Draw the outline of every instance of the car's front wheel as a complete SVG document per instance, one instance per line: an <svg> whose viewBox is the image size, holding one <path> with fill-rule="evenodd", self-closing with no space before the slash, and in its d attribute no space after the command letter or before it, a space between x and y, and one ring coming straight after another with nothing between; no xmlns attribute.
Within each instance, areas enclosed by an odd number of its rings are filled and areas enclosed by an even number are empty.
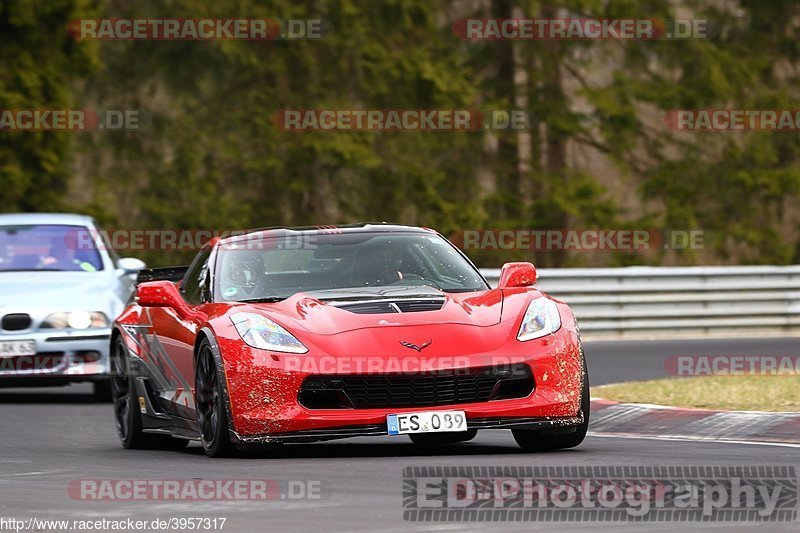
<svg viewBox="0 0 800 533"><path fill-rule="evenodd" d="M554 434L545 430L512 430L513 437L524 451L541 452L572 448L582 443L588 430L590 410L590 397L589 378L584 355L581 349L581 356L583 368L583 381L580 407L583 414L583 422L575 428L574 432L559 434Z"/></svg>
<svg viewBox="0 0 800 533"><path fill-rule="evenodd" d="M231 441L229 435L229 423L224 401L224 391L222 385L221 377L218 372L211 345L208 340L204 339L198 348L195 378L195 386L197 421L203 447L206 454L210 457L229 457L235 455L237 450L235 445Z"/></svg>
<svg viewBox="0 0 800 533"><path fill-rule="evenodd" d="M112 378L110 382L110 391L113 404L118 435L123 446L128 449L160 449L177 450L185 448L188 444L188 440L175 438L169 436L144 433L134 382L134 376L130 375L127 363L127 350L121 338L117 338L112 346L111 359Z"/></svg>

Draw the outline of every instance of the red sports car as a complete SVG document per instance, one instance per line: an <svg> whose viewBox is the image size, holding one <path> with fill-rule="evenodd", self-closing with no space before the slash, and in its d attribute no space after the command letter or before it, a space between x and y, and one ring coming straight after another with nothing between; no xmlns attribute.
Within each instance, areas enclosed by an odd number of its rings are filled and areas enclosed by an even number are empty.
<svg viewBox="0 0 800 533"><path fill-rule="evenodd" d="M498 288L492 289L464 254L434 230L397 225L367 224L352 226L258 230L208 242L189 267L142 271L134 300L116 320L110 342L117 430L125 448L182 448L189 440L199 440L208 456L227 456L246 444L317 441L358 436L408 435L414 443L430 445L468 441L481 429L510 429L522 449L536 451L575 447L585 438L589 417L589 383L577 325L569 307L533 288L538 274L531 263L510 263L503 266Z"/></svg>

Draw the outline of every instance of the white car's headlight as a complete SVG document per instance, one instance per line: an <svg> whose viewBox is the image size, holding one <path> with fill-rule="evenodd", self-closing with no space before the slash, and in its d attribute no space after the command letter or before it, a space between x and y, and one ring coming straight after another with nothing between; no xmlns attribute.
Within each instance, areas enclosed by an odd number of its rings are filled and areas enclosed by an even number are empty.
<svg viewBox="0 0 800 533"><path fill-rule="evenodd" d="M107 316L102 312L73 311L75 312L58 312L49 314L42 323L40 327L47 328L63 329L70 328L81 330L92 328L102 328L110 326Z"/></svg>
<svg viewBox="0 0 800 533"><path fill-rule="evenodd" d="M557 306L555 302L545 297L541 297L534 300L530 303L523 319L517 338L521 341L526 341L542 337L555 332L561 327L561 321Z"/></svg>
<svg viewBox="0 0 800 533"><path fill-rule="evenodd" d="M244 342L250 346L256 348L275 351L302 354L309 350L295 337L280 325L261 315L250 313L237 313L231 316L232 321Z"/></svg>

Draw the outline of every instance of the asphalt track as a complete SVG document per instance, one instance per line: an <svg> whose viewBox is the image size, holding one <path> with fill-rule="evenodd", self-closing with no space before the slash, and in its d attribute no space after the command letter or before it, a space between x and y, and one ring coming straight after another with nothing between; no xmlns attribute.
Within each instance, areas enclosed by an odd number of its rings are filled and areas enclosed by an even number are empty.
<svg viewBox="0 0 800 533"><path fill-rule="evenodd" d="M118 444L110 405L92 404L87 385L56 389L0 389L0 518L77 520L120 519L150 520L177 517L226 517L226 532L287 531L406 531L551 530L582 531L599 527L580 522L562 523L515 523L411 522L403 520L403 466L699 465L746 465L799 466L800 448L743 444L703 443L589 436L578 449L546 454L521 454L508 431L484 431L472 442L440 449L420 449L403 437L363 438L315 444L286 445L277 451L251 452L238 459L208 460L196 443L181 452L125 450ZM85 479L256 479L321 481L322 499L299 500L187 502L143 501L87 501L71 497L67 489L71 481ZM727 340L588 342L586 349L593 384L664 376L664 359L671 355L797 355L800 340L794 338L735 339ZM753 529L752 525L719 522L697 525L673 522L599 526L610 531L667 531L699 528L709 531ZM798 531L796 523L758 526L762 530Z"/></svg>

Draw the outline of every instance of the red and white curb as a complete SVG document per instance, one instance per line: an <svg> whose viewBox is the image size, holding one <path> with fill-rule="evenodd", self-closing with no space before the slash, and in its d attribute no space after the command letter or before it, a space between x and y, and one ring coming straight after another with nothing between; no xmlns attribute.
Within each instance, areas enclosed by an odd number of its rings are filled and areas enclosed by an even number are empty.
<svg viewBox="0 0 800 533"><path fill-rule="evenodd" d="M736 411L723 411L680 408L647 404L629 404L600 399L592 400L589 433L598 436L626 436L652 438L756 443L800 445L800 413Z"/></svg>

